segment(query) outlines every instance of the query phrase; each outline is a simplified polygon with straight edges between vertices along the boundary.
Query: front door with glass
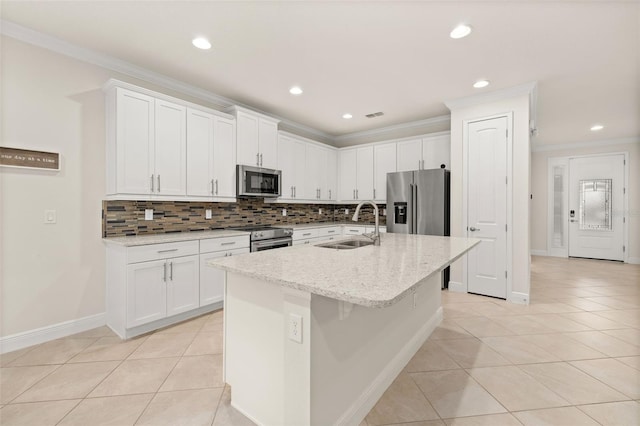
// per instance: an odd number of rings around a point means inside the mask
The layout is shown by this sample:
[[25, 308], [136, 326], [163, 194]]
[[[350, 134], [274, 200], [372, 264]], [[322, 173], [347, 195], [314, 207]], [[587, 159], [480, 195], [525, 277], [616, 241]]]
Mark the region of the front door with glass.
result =
[[569, 256], [624, 261], [624, 154], [578, 158], [572, 158], [569, 162]]

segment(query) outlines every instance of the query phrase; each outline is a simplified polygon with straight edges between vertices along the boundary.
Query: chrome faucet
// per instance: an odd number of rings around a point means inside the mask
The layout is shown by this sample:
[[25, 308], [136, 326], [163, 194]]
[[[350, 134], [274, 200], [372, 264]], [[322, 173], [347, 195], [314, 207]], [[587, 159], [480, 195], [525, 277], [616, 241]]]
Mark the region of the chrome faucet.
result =
[[353, 221], [357, 222], [360, 209], [365, 204], [370, 204], [374, 207], [375, 223], [375, 229], [374, 233], [366, 233], [362, 235], [365, 236], [373, 240], [374, 247], [380, 245], [379, 219], [379, 213], [378, 206], [372, 201], [361, 201], [357, 206], [354, 214], [352, 218]]

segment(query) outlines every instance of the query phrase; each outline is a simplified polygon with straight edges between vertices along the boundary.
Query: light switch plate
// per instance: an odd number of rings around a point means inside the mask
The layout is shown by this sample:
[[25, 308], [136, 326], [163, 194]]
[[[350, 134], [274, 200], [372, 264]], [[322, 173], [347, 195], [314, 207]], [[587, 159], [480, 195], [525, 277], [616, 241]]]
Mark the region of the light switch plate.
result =
[[345, 209], [344, 211], [345, 215], [348, 215], [349, 213], [349, 209]]
[[287, 210], [288, 209], [284, 208], [282, 210], [282, 216], [287, 216]]
[[145, 219], [146, 221], [150, 221], [153, 220], [153, 209], [145, 209]]
[[205, 212], [205, 219], [211, 219], [212, 217], [212, 210], [210, 209], [206, 209]]
[[322, 208], [319, 208], [319, 215], [322, 215], [323, 213], [323, 212]]
[[44, 213], [44, 223], [47, 224], [54, 224], [58, 221], [57, 220], [56, 210], [45, 210]]

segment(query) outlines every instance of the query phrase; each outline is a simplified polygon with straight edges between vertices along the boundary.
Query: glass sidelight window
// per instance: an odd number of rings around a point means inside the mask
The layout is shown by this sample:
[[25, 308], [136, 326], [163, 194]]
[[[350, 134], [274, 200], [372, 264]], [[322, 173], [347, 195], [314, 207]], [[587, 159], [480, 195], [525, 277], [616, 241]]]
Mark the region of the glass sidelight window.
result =
[[581, 230], [604, 230], [608, 231], [612, 229], [612, 222], [611, 218], [612, 210], [611, 196], [612, 188], [612, 179], [595, 179], [593, 180], [583, 180], [579, 181], [579, 189], [580, 193], [579, 204], [579, 226]]

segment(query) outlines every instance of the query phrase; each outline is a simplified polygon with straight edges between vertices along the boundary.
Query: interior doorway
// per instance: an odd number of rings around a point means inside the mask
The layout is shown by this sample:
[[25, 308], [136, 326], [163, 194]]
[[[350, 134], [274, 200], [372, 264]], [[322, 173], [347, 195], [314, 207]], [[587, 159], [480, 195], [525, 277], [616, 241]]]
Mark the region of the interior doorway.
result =
[[549, 158], [548, 215], [547, 251], [550, 256], [587, 258], [620, 261], [626, 261], [627, 232], [625, 215], [627, 203], [627, 153], [614, 153], [588, 156]]

